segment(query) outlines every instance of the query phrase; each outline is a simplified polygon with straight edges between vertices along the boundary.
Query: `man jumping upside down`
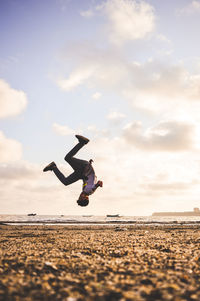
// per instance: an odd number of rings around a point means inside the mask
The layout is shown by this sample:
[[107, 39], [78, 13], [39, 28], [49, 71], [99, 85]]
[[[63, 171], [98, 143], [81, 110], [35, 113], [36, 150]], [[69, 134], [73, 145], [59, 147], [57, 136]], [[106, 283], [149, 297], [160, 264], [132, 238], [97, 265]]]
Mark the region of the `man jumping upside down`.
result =
[[49, 171], [49, 170], [54, 172], [54, 173], [61, 182], [66, 186], [71, 184], [81, 179], [83, 180], [83, 184], [82, 191], [77, 201], [78, 205], [83, 206], [87, 206], [89, 203], [89, 195], [90, 195], [99, 187], [103, 187], [103, 182], [101, 181], [96, 182], [96, 178], [94, 170], [92, 166], [92, 164], [93, 160], [89, 160], [89, 162], [85, 160], [81, 160], [76, 158], [74, 158], [74, 156], [83, 146], [89, 142], [89, 139], [79, 135], [75, 135], [79, 142], [78, 143], [64, 158], [70, 165], [74, 170], [74, 172], [67, 177], [64, 176], [57, 167], [55, 163], [56, 162], [52, 162], [43, 169], [43, 172]]

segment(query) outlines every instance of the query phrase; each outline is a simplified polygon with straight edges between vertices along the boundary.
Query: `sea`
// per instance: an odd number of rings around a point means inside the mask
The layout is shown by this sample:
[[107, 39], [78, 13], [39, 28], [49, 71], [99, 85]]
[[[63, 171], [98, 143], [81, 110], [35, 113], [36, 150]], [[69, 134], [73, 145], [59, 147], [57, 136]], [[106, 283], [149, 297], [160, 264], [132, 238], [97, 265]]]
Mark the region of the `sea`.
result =
[[107, 216], [85, 215], [36, 215], [32, 216], [26, 215], [10, 215], [2, 214], [0, 217], [0, 224], [33, 225], [135, 225], [163, 225], [167, 224], [168, 225], [172, 224], [183, 225], [200, 225], [200, 216], [133, 216], [111, 215]]

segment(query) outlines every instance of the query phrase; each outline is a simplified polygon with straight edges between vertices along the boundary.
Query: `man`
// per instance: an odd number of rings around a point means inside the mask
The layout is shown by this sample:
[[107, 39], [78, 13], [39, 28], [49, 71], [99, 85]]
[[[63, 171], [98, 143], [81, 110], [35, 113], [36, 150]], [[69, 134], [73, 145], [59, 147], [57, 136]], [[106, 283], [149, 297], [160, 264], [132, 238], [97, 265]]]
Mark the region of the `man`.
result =
[[67, 177], [64, 176], [57, 167], [55, 163], [56, 162], [52, 162], [43, 169], [43, 172], [49, 171], [49, 170], [54, 172], [54, 173], [61, 182], [66, 186], [71, 184], [81, 179], [83, 180], [83, 186], [82, 191], [77, 202], [79, 206], [87, 206], [89, 202], [89, 195], [91, 195], [98, 187], [102, 187], [104, 182], [100, 181], [99, 180], [96, 184], [96, 178], [94, 170], [92, 166], [93, 159], [88, 162], [88, 161], [75, 158], [74, 157], [74, 156], [83, 146], [89, 142], [89, 139], [79, 135], [75, 135], [79, 142], [78, 143], [64, 158], [70, 165], [74, 170], [72, 174]]

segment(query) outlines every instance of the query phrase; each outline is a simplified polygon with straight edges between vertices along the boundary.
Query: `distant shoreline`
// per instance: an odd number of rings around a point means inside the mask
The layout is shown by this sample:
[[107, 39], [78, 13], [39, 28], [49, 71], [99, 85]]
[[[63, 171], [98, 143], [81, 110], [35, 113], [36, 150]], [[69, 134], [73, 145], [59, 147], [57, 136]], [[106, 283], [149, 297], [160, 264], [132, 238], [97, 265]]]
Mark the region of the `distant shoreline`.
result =
[[192, 210], [194, 211], [188, 211], [178, 212], [174, 211], [176, 212], [155, 212], [151, 215], [154, 216], [177, 216], [175, 217], [180, 216], [186, 216], [184, 217], [190, 216], [197, 217], [195, 216], [200, 216], [200, 212], [199, 207], [198, 209], [197, 207]]
[[200, 221], [196, 222], [191, 222], [189, 223], [185, 222], [181, 222], [177, 223], [177, 222], [144, 223], [140, 222], [140, 223], [87, 223], [40, 223], [42, 222], [34, 223], [30, 223], [20, 222], [16, 223], [12, 222], [4, 223], [0, 222], [0, 229], [6, 228], [6, 227], [10, 228], [27, 229], [25, 228], [42, 230], [43, 228], [46, 231], [54, 229], [58, 229], [79, 230], [113, 230], [117, 231], [136, 230], [136, 231], [141, 229], [146, 230], [164, 230], [171, 229], [169, 230], [175, 229], [179, 230], [184, 229], [199, 229], [200, 225]]

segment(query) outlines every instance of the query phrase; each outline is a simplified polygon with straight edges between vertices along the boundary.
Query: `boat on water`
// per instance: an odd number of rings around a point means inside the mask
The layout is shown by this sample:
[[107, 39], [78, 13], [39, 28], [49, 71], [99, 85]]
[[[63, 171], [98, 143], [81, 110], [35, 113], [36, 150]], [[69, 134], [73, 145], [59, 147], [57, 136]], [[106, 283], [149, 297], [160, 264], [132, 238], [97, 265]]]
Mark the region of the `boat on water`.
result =
[[177, 212], [155, 212], [151, 215], [154, 216], [200, 216], [200, 209], [198, 208], [194, 208], [193, 211], [189, 211]]
[[115, 214], [113, 215], [109, 214], [105, 216], [108, 217], [120, 217], [120, 215], [119, 214]]
[[31, 214], [27, 214], [27, 216], [36, 216], [36, 213], [29, 213]]

